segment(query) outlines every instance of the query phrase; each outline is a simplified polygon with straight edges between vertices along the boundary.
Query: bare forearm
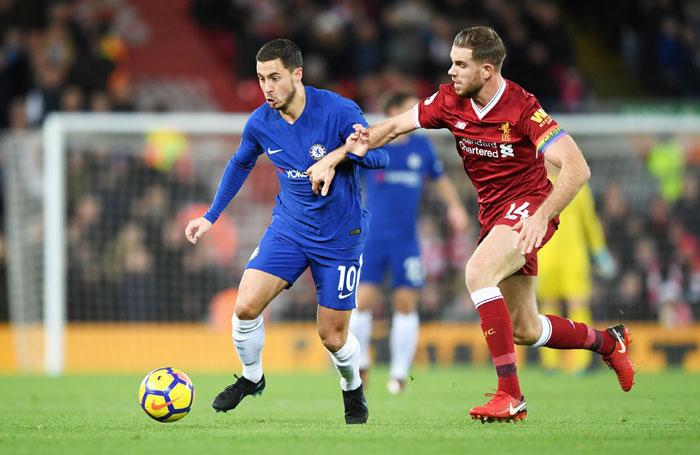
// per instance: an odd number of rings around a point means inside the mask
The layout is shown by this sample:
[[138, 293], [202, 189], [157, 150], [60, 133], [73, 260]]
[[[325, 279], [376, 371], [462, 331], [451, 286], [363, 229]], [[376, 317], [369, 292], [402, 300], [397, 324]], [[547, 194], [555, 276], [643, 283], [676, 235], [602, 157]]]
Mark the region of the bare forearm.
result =
[[389, 119], [373, 126], [368, 129], [369, 135], [369, 149], [380, 147], [396, 139], [401, 134], [397, 132], [393, 122]]
[[395, 116], [387, 119], [373, 126], [368, 129], [369, 137], [368, 141], [369, 149], [380, 147], [392, 141], [401, 135], [415, 130], [417, 127], [414, 123], [414, 118], [413, 114], [415, 107]]
[[590, 171], [585, 161], [570, 162], [563, 163], [560, 171], [551, 193], [537, 210], [549, 220], [553, 218], [561, 212], [573, 199], [590, 177]]

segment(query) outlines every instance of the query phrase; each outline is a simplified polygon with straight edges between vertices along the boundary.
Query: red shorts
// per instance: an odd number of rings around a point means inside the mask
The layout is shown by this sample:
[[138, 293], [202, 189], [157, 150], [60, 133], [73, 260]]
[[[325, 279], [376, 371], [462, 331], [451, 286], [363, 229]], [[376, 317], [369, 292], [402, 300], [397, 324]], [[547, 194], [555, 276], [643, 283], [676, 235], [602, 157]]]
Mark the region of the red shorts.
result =
[[[481, 228], [478, 242], [480, 243], [496, 225], [500, 225], [513, 226], [523, 219], [534, 213], [539, 206], [545, 199], [547, 195], [535, 195], [531, 196], [524, 196], [511, 201], [503, 205], [486, 208], [479, 213], [479, 219]], [[549, 221], [546, 233], [539, 248], [535, 247], [531, 253], [525, 255], [526, 264], [515, 274], [536, 276], [538, 271], [537, 256], [537, 251], [548, 242], [558, 228], [559, 222], [559, 217], [557, 216]]]

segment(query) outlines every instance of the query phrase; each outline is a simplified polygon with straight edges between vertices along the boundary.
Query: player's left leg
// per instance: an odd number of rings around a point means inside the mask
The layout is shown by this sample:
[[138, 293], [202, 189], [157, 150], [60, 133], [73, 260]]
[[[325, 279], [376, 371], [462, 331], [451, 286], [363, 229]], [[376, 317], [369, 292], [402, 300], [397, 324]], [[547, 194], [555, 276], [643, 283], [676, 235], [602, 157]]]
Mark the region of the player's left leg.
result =
[[311, 270], [317, 290], [318, 306], [317, 318], [318, 332], [322, 342], [328, 351], [336, 369], [341, 375], [340, 381], [345, 411], [345, 420], [347, 424], [361, 424], [367, 421], [369, 413], [359, 372], [360, 344], [356, 337], [349, 331], [349, 322], [352, 309], [356, 307], [356, 286], [358, 282], [362, 261], [360, 256], [355, 260], [337, 260], [314, 256], [311, 260]]
[[345, 410], [344, 414], [346, 424], [361, 424], [366, 423], [368, 416], [368, 409], [359, 372], [359, 364], [360, 344], [356, 337], [348, 331], [349, 321], [351, 310], [337, 310], [319, 306], [317, 316], [318, 331], [324, 345], [329, 352], [335, 367], [341, 377], [340, 382]]
[[[540, 363], [541, 367], [548, 372], [555, 372], [560, 370], [562, 366], [562, 358], [560, 350], [548, 349], [543, 349], [539, 351]], [[539, 306], [543, 313], [557, 315], [561, 314], [559, 302], [555, 299], [540, 299]]]
[[629, 391], [634, 383], [634, 370], [627, 348], [630, 341], [629, 332], [622, 324], [603, 330], [597, 330], [583, 323], [559, 316], [538, 314], [535, 296], [536, 276], [513, 275], [499, 285], [508, 303], [512, 318], [514, 339], [516, 344], [538, 347], [544, 346], [556, 349], [584, 349], [596, 352], [602, 355], [603, 360], [616, 374], [621, 387], [624, 391]]
[[[592, 314], [588, 298], [572, 297], [565, 301], [565, 305], [567, 309], [567, 314], [569, 319], [591, 326], [593, 323]], [[590, 365], [593, 357], [593, 352], [589, 350], [580, 349], [571, 351], [568, 358], [567, 371], [576, 374], [585, 372]]]

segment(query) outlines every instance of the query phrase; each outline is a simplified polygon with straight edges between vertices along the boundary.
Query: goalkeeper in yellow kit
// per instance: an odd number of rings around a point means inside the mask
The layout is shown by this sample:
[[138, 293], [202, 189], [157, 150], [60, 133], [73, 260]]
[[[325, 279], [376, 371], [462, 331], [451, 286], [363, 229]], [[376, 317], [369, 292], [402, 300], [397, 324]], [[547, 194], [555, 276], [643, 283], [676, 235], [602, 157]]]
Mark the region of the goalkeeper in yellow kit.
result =
[[[598, 272], [602, 278], [610, 279], [616, 274], [616, 265], [608, 251], [601, 223], [595, 212], [595, 205], [590, 187], [586, 184], [560, 215], [560, 223], [558, 231], [538, 254], [539, 272], [537, 289], [540, 306], [543, 314], [562, 314], [562, 305], [566, 307], [568, 318], [588, 324], [593, 323], [589, 302], [591, 291], [591, 257]], [[564, 352], [551, 349], [544, 349], [540, 351], [541, 364], [545, 369], [552, 370], [564, 368], [568, 371], [578, 373], [585, 371], [592, 359], [592, 352], [585, 350], [568, 351]], [[568, 354], [566, 365], [562, 364], [562, 354]]]

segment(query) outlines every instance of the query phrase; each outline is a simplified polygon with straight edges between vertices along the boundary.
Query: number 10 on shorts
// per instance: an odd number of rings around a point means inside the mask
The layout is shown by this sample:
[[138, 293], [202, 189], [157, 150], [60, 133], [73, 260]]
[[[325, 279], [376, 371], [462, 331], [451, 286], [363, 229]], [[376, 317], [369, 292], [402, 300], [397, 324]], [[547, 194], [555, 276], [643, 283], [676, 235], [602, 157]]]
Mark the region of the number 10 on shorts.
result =
[[352, 293], [355, 287], [359, 273], [355, 265], [349, 267], [340, 265], [342, 266], [338, 266], [339, 275], [338, 288], [338, 292], [347, 291], [347, 293]]

